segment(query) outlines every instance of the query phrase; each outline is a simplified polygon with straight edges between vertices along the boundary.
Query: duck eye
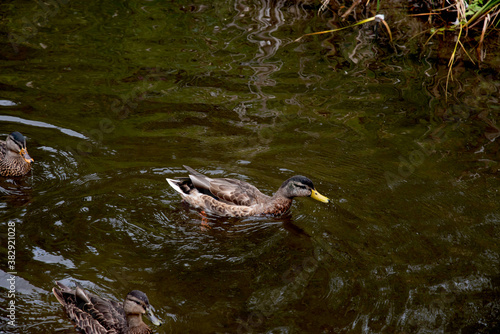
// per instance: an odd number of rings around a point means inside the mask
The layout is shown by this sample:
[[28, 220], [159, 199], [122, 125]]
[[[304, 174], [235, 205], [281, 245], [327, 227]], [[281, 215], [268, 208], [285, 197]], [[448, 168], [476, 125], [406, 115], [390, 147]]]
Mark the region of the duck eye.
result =
[[142, 303], [136, 300], [130, 299], [130, 300], [140, 306], [142, 306]]

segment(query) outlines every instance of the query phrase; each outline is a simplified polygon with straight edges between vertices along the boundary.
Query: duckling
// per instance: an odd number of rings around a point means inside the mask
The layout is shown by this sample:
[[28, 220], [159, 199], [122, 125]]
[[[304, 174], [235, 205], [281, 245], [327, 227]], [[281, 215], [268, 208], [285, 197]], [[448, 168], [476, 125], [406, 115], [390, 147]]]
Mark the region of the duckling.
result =
[[31, 169], [31, 164], [34, 160], [29, 155], [26, 146], [26, 139], [22, 134], [16, 131], [8, 135], [6, 141], [0, 141], [0, 175], [9, 177], [12, 176], [22, 176], [28, 173]]
[[185, 178], [166, 179], [170, 186], [179, 193], [184, 200], [193, 206], [221, 216], [237, 217], [256, 216], [279, 216], [285, 214], [290, 208], [294, 197], [310, 197], [324, 203], [328, 203], [329, 199], [318, 192], [315, 188], [311, 180], [304, 176], [294, 176], [285, 181], [278, 190], [272, 197], [264, 194], [255, 187], [246, 182], [239, 180], [227, 178], [210, 178], [187, 166], [183, 167], [189, 172], [189, 176]]
[[102, 334], [106, 333], [125, 334], [146, 334], [154, 332], [142, 321], [142, 315], [146, 315], [153, 324], [157, 326], [161, 325], [160, 321], [153, 313], [154, 309], [150, 304], [146, 294], [138, 290], [134, 290], [128, 293], [123, 303], [113, 301], [88, 293], [78, 284], [74, 291], [60, 282], [56, 282], [59, 288], [54, 287], [52, 291], [59, 302], [64, 308], [68, 316], [79, 332], [89, 334]]

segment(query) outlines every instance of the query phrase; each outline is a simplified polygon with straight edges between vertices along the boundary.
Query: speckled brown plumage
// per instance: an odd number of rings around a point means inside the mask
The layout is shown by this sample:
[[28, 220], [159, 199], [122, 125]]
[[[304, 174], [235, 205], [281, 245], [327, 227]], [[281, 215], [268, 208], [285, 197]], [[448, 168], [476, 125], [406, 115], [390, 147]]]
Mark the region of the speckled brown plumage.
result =
[[0, 175], [9, 177], [18, 176], [22, 176], [28, 173], [31, 169], [31, 164], [33, 160], [29, 155], [26, 146], [26, 139], [20, 132], [14, 132], [7, 136], [6, 141], [0, 141]]
[[225, 178], [212, 179], [198, 172], [187, 166], [183, 167], [190, 173], [188, 178], [166, 179], [172, 188], [181, 194], [182, 198], [190, 204], [194, 206], [218, 215], [236, 217], [267, 215], [274, 216], [279, 216], [287, 212], [290, 208], [294, 197], [311, 197], [325, 203], [329, 202], [328, 198], [321, 195], [316, 191], [311, 180], [303, 176], [295, 176], [285, 181], [275, 194], [272, 197], [264, 194], [255, 187], [246, 182], [240, 180]]
[[161, 324], [152, 312], [152, 308], [149, 304], [147, 297], [143, 292], [136, 290], [130, 292], [127, 296], [124, 303], [117, 302], [96, 296], [85, 291], [79, 285], [73, 290], [59, 282], [56, 282], [59, 288], [53, 288], [53, 293], [57, 299], [63, 306], [68, 316], [79, 332], [89, 334], [104, 334], [108, 333], [125, 334], [148, 334], [153, 332], [142, 320], [142, 315], [145, 314], [156, 326]]

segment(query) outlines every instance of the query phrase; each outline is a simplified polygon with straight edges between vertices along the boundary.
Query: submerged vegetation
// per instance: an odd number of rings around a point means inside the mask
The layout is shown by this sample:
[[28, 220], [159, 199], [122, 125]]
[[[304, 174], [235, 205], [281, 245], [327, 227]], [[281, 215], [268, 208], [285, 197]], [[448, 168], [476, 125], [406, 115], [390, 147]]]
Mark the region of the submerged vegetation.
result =
[[[402, 38], [413, 39], [418, 36], [425, 36], [424, 46], [434, 39], [439, 38], [446, 43], [450, 43], [450, 50], [447, 56], [449, 60], [447, 65], [448, 69], [446, 80], [446, 91], [448, 91], [448, 82], [453, 79], [453, 67], [458, 60], [466, 60], [475, 65], [479, 65], [487, 58], [488, 54], [486, 46], [489, 41], [496, 41], [500, 16], [500, 0], [411, 0], [407, 2], [400, 2], [388, 0], [357, 0], [342, 3], [338, 1], [321, 0], [321, 6], [318, 13], [331, 12], [334, 16], [335, 25], [340, 24], [338, 28], [305, 34], [296, 40], [306, 36], [337, 32], [349, 28], [374, 21], [384, 25], [388, 39], [392, 44], [393, 38], [390, 27], [395, 23], [383, 18], [384, 9], [390, 6], [395, 7], [406, 6], [405, 10], [408, 16], [417, 18], [425, 25], [423, 30]], [[341, 23], [347, 20], [354, 20], [355, 24], [345, 25]]]
[[[498, 163], [490, 156], [498, 156], [500, 132], [500, 114], [498, 110], [498, 92], [500, 88], [500, 41], [499, 36], [500, 0], [411, 0], [407, 1], [393, 0], [314, 0], [316, 5], [309, 13], [318, 17], [315, 28], [305, 32], [299, 39], [302, 44], [315, 38], [314, 44], [320, 44], [323, 49], [321, 56], [335, 72], [362, 65], [363, 70], [361, 75], [369, 80], [381, 68], [389, 68], [387, 72], [380, 76], [381, 80], [390, 80], [390, 64], [410, 63], [414, 61], [425, 65], [412, 75], [422, 86], [421, 96], [414, 90], [402, 93], [407, 102], [403, 105], [409, 119], [416, 123], [438, 124], [423, 137], [440, 138], [445, 133], [444, 137], [451, 138], [475, 155], [486, 154], [484, 169], [498, 174]], [[429, 108], [424, 108], [419, 112], [409, 112], [417, 102], [430, 96]]]
[[[412, 12], [411, 16], [419, 16], [427, 20], [431, 26], [428, 31], [432, 37], [438, 34], [443, 34], [449, 31], [453, 31], [457, 33], [456, 43], [468, 54], [464, 47], [463, 39], [468, 35], [470, 29], [474, 31], [474, 38], [477, 42], [477, 57], [479, 61], [483, 60], [485, 56], [483, 45], [485, 38], [493, 32], [498, 26], [500, 19], [500, 0], [431, 0], [417, 1], [413, 0], [408, 2], [408, 10]], [[337, 12], [340, 18], [344, 20], [356, 11], [361, 13], [365, 12], [374, 11], [378, 14], [383, 0], [370, 1], [354, 0], [350, 7], [346, 7], [330, 0], [322, 0], [321, 3], [320, 11], [329, 10]], [[390, 35], [389, 27], [382, 17], [382, 21], [386, 26]], [[368, 18], [358, 23], [359, 24], [368, 22]], [[318, 33], [332, 32], [337, 30], [329, 30]]]
[[[445, 1], [447, 0], [435, 1], [423, 1], [428, 5], [429, 12], [422, 15], [429, 17], [429, 23], [433, 24], [430, 30], [431, 35], [429, 39], [433, 37], [437, 34], [444, 34], [449, 31], [454, 33], [454, 47], [449, 59], [448, 66], [449, 68], [446, 84], [452, 77], [452, 68], [457, 59], [457, 52], [460, 48], [466, 56], [472, 63], [481, 62], [485, 59], [486, 55], [485, 49], [483, 48], [485, 39], [488, 36], [495, 30], [499, 22], [500, 6], [500, 0], [471, 0], [467, 1], [463, 0]], [[443, 16], [456, 17], [451, 23], [443, 20]], [[476, 57], [474, 57], [471, 49], [476, 49]], [[464, 45], [466, 43], [470, 45], [468, 49]]]

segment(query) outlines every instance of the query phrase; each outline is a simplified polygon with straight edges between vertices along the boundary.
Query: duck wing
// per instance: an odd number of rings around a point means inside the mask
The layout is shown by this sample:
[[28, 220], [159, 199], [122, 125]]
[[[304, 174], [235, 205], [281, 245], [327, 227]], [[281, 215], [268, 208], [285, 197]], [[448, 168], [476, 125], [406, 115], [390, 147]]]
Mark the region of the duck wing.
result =
[[254, 186], [246, 182], [239, 180], [227, 178], [218, 178], [212, 179], [202, 174], [187, 166], [183, 166], [190, 173], [189, 177], [192, 183], [200, 192], [211, 196], [227, 204], [243, 206], [249, 206], [262, 203], [269, 200], [269, 197], [265, 195]]
[[126, 317], [125, 313], [123, 309], [123, 304], [115, 301], [106, 299], [92, 294], [87, 294], [90, 300], [92, 306], [91, 308], [91, 312], [94, 318], [102, 325], [107, 329], [108, 329], [108, 333], [124, 333], [127, 327]]
[[232, 204], [242, 206], [250, 206], [264, 202], [267, 196], [263, 194], [255, 187], [246, 182], [234, 179], [225, 178], [221, 179], [214, 179], [210, 184], [210, 192], [216, 196], [220, 200], [228, 204]]
[[83, 333], [90, 334], [121, 333], [126, 327], [125, 315], [121, 304], [116, 302], [87, 293], [81, 286], [77, 285], [76, 290], [73, 290], [59, 282], [56, 282], [60, 289], [53, 288], [53, 292], [57, 299], [63, 306], [70, 320], [74, 323], [76, 328]]

